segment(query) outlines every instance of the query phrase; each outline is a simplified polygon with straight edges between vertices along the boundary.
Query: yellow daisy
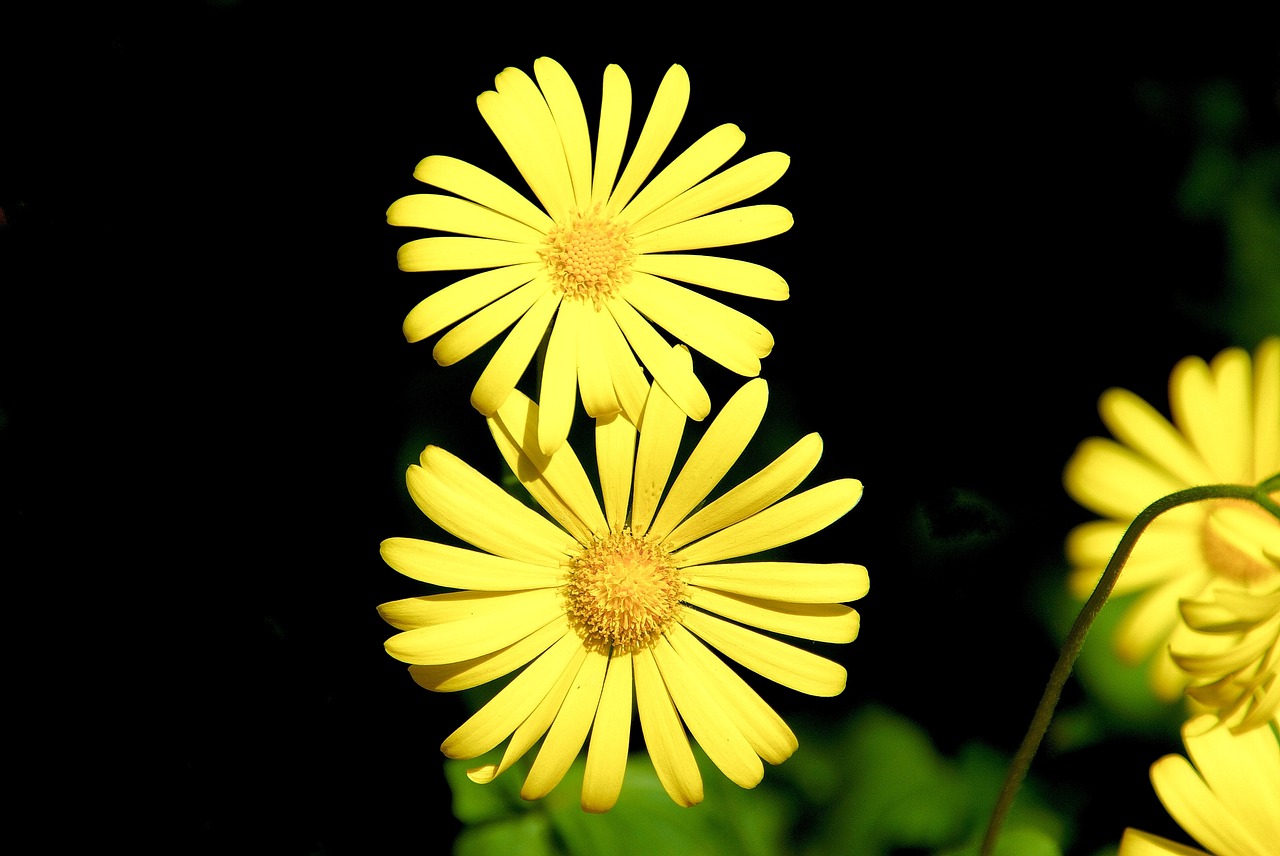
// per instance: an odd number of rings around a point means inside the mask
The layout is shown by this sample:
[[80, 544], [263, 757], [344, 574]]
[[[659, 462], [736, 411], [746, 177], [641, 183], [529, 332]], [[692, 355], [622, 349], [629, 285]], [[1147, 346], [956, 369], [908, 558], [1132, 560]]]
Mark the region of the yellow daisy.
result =
[[686, 417], [659, 383], [652, 386], [639, 432], [622, 416], [600, 417], [595, 428], [600, 498], [569, 444], [548, 459], [536, 446], [540, 408], [517, 390], [487, 421], [503, 458], [547, 515], [538, 513], [441, 448], [428, 446], [407, 474], [408, 491], [427, 517], [477, 550], [409, 538], [386, 539], [381, 552], [388, 565], [411, 578], [458, 591], [393, 601], [378, 607], [383, 619], [401, 631], [386, 642], [388, 654], [409, 664], [414, 681], [433, 691], [466, 690], [526, 667], [441, 745], [448, 758], [475, 759], [510, 737], [501, 761], [468, 771], [474, 782], [489, 783], [543, 739], [520, 793], [527, 799], [542, 798], [557, 785], [590, 734], [581, 803], [585, 811], [607, 812], [619, 797], [631, 738], [633, 694], [642, 735], [665, 790], [684, 807], [702, 801], [702, 782], [685, 728], [727, 778], [748, 789], [762, 780], [764, 762], [781, 764], [799, 745], [790, 728], [715, 651], [774, 682], [813, 696], [837, 696], [847, 684], [844, 666], [777, 638], [777, 634], [828, 643], [850, 643], [859, 631], [859, 614], [843, 602], [859, 599], [869, 590], [866, 569], [860, 565], [733, 560], [793, 542], [828, 526], [859, 502], [862, 484], [843, 478], [789, 496], [818, 462], [823, 444], [817, 434], [808, 435], [755, 475], [705, 503], [753, 435], [766, 409], [767, 385], [754, 378], [730, 399], [669, 484]]
[[[1280, 337], [1271, 337], [1259, 345], [1253, 360], [1243, 348], [1226, 348], [1209, 363], [1195, 356], [1184, 358], [1174, 368], [1168, 385], [1172, 422], [1130, 391], [1113, 387], [1100, 396], [1099, 412], [1116, 440], [1096, 437], [1082, 441], [1066, 466], [1063, 483], [1074, 500], [1106, 518], [1081, 524], [1068, 535], [1065, 551], [1074, 567], [1069, 581], [1074, 594], [1083, 599], [1090, 594], [1127, 526], [1145, 507], [1162, 497], [1193, 486], [1217, 484], [1255, 485], [1280, 471]], [[1169, 654], [1170, 645], [1187, 655], [1210, 651], [1181, 620], [1179, 601], [1203, 599], [1213, 585], [1230, 585], [1244, 592], [1261, 594], [1276, 588], [1280, 573], [1264, 552], [1280, 553], [1280, 520], [1248, 500], [1221, 500], [1184, 505], [1158, 516], [1140, 537], [1114, 587], [1114, 594], [1140, 593], [1124, 615], [1113, 642], [1120, 657], [1136, 663], [1152, 654], [1151, 682], [1157, 696], [1170, 702], [1187, 687], [1188, 679]]]
[[[1152, 765], [1150, 776], [1155, 790], [1167, 811], [1189, 835], [1216, 856], [1275, 856], [1280, 850], [1280, 742], [1271, 726], [1236, 735], [1217, 725], [1218, 720], [1210, 714], [1190, 719], [1183, 727], [1183, 740], [1191, 761], [1180, 755], [1167, 755]], [[1205, 856], [1204, 852], [1148, 833], [1126, 829], [1117, 856]]]
[[744, 145], [744, 132], [730, 123], [709, 131], [644, 184], [676, 132], [689, 100], [689, 79], [683, 67], [673, 65], [664, 78], [621, 175], [633, 100], [629, 80], [616, 64], [605, 68], [594, 156], [585, 110], [573, 81], [559, 64], [545, 56], [534, 63], [535, 80], [517, 68], [506, 68], [477, 100], [481, 113], [542, 207], [488, 172], [448, 156], [430, 156], [418, 163], [414, 178], [451, 194], [414, 194], [395, 201], [386, 214], [389, 224], [454, 233], [410, 241], [398, 250], [399, 267], [406, 271], [480, 270], [432, 294], [410, 311], [402, 326], [407, 340], [417, 342], [455, 324], [437, 343], [432, 354], [441, 365], [454, 364], [511, 328], [474, 387], [470, 401], [483, 415], [493, 415], [512, 391], [547, 338], [541, 359], [539, 449], [552, 454], [566, 439], [579, 392], [587, 414], [592, 418], [622, 411], [635, 423], [648, 388], [640, 362], [690, 418], [701, 421], [710, 411], [709, 396], [689, 365], [678, 361], [655, 326], [741, 376], [754, 377], [773, 346], [772, 334], [755, 320], [678, 282], [768, 300], [786, 300], [789, 286], [776, 272], [751, 262], [687, 252], [755, 241], [785, 232], [793, 223], [788, 209], [775, 205], [749, 205], [722, 210], [771, 186], [787, 169], [790, 159], [780, 151], [756, 155], [712, 176]]

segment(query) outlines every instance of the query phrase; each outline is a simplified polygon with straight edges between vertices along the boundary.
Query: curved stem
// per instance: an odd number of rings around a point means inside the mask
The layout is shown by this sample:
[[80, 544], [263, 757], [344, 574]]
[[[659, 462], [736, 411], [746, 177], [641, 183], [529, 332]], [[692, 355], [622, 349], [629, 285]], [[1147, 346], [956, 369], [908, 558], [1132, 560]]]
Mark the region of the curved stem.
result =
[[1155, 518], [1166, 511], [1185, 504], [1213, 499], [1234, 498], [1254, 501], [1279, 518], [1280, 507], [1268, 494], [1280, 481], [1278, 474], [1254, 487], [1227, 484], [1192, 487], [1166, 496], [1153, 503], [1136, 516], [1124, 533], [1093, 592], [1083, 606], [1068, 634], [1027, 732], [1010, 765], [980, 849], [980, 856], [991, 856], [1000, 830], [1049, 725], [1054, 711], [1093, 621], [1107, 600], [1122, 569], [1140, 535]]

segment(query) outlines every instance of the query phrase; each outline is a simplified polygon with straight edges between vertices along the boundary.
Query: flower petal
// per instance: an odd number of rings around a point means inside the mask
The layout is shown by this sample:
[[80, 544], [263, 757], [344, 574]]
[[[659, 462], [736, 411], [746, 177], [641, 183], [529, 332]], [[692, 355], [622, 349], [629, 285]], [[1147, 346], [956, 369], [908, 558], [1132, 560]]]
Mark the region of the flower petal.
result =
[[[453, 283], [430, 295], [411, 309], [403, 323], [403, 334], [408, 342], [417, 342], [434, 334], [529, 282], [534, 278], [538, 265], [524, 264], [486, 270]], [[462, 355], [474, 350], [476, 345]]]
[[545, 299], [550, 289], [546, 279], [536, 278], [483, 307], [458, 324], [441, 338], [433, 349], [433, 357], [441, 367], [452, 365], [473, 353], [527, 314], [541, 299]]
[[396, 200], [387, 211], [387, 221], [390, 225], [432, 229], [462, 235], [537, 245], [544, 239], [545, 233], [491, 209], [457, 197], [437, 194], [413, 194]]
[[849, 643], [857, 637], [859, 628], [859, 614], [851, 608], [842, 604], [788, 602], [783, 600], [769, 600], [721, 593], [714, 590], [690, 586], [686, 588], [685, 601], [701, 609], [752, 627], [789, 636], [830, 643]]
[[590, 202], [592, 208], [606, 203], [613, 188], [614, 181], [617, 177], [628, 133], [632, 104], [632, 94], [629, 79], [617, 64], [609, 64], [603, 74], [600, 112], [598, 124], [596, 156], [592, 181], [592, 196]]
[[417, 166], [413, 175], [419, 181], [449, 191], [521, 222], [545, 235], [555, 225], [549, 216], [512, 187], [486, 171], [456, 158], [436, 155], [425, 158]]
[[1254, 478], [1258, 481], [1280, 471], [1280, 337], [1273, 336], [1266, 339], [1258, 346], [1254, 362]]
[[488, 654], [452, 663], [433, 665], [411, 664], [408, 669], [411, 677], [420, 686], [433, 692], [453, 692], [479, 686], [501, 677], [524, 665], [570, 633], [567, 618], [562, 616], [513, 644]]
[[639, 423], [650, 386], [629, 344], [611, 313], [595, 313], [593, 316], [618, 402], [624, 414], [633, 425]]
[[1118, 440], [1149, 460], [1159, 465], [1185, 486], [1213, 484], [1215, 480], [1204, 460], [1176, 428], [1153, 407], [1140, 397], [1125, 389], [1114, 388], [1104, 392], [1099, 401], [1099, 412], [1106, 426]]
[[687, 73], [683, 67], [674, 64], [664, 75], [638, 139], [621, 177], [609, 198], [605, 211], [609, 215], [614, 215], [627, 204], [666, 150], [682, 119], [689, 101], [690, 85]]
[[621, 791], [628, 755], [632, 715], [632, 687], [633, 683], [631, 655], [615, 649], [610, 656], [599, 703], [592, 728], [585, 768], [580, 807], [591, 813], [606, 812], [614, 806]]
[[486, 553], [444, 544], [412, 538], [393, 537], [383, 540], [380, 546], [381, 557], [390, 567], [411, 578], [434, 585], [450, 588], [492, 591], [511, 591], [561, 585], [566, 577], [562, 568], [508, 559]]
[[673, 558], [678, 567], [705, 564], [760, 552], [799, 540], [824, 528], [851, 510], [861, 498], [863, 490], [862, 483], [856, 479], [841, 479], [824, 484], [781, 501], [738, 523], [714, 533], [674, 553]]
[[577, 306], [577, 312], [582, 316], [579, 331], [576, 373], [584, 410], [592, 420], [621, 410], [605, 348], [601, 320], [616, 329], [616, 324], [607, 312], [596, 311], [580, 301], [569, 301], [565, 303]]
[[1131, 519], [1156, 500], [1189, 486], [1132, 450], [1110, 439], [1092, 437], [1080, 442], [1067, 464], [1063, 475], [1065, 489], [1077, 502], [1096, 513], [1121, 519]]
[[481, 238], [445, 236], [422, 238], [403, 244], [396, 253], [399, 270], [409, 272], [459, 270], [499, 267], [509, 265], [540, 262], [536, 244]]
[[790, 160], [788, 156], [780, 152], [769, 152], [747, 159], [693, 187], [640, 219], [631, 221], [632, 234], [642, 234], [692, 219], [751, 197], [775, 183], [788, 168]]
[[652, 375], [656, 383], [660, 383], [670, 396], [690, 418], [700, 421], [710, 413], [710, 400], [706, 390], [693, 372], [690, 364], [676, 359], [670, 346], [642, 315], [624, 300], [614, 299], [606, 304], [631, 347]]
[[745, 596], [778, 600], [787, 599], [794, 603], [840, 603], [857, 600], [866, 595], [869, 589], [869, 578], [865, 566], [853, 564], [822, 564], [775, 562], [742, 562], [687, 567], [682, 570], [682, 577], [689, 584]]
[[730, 293], [767, 300], [780, 301], [789, 298], [789, 289], [785, 280], [769, 268], [743, 260], [703, 255], [670, 253], [637, 255], [632, 264], [631, 270]]
[[1170, 375], [1170, 407], [1175, 423], [1205, 461], [1216, 483], [1239, 483], [1252, 478], [1252, 472], [1247, 472], [1246, 457], [1252, 446], [1245, 432], [1253, 426], [1248, 404], [1251, 381], [1248, 353], [1239, 348], [1227, 348], [1215, 358], [1212, 368], [1198, 357], [1185, 357], [1176, 364]]
[[745, 144], [745, 135], [736, 125], [724, 124], [709, 131], [673, 160], [640, 191], [616, 216], [632, 225], [632, 235], [644, 234], [646, 230], [639, 230], [634, 227], [650, 213], [671, 201], [705, 178], [729, 160]]
[[620, 532], [626, 523], [636, 451], [637, 431], [630, 421], [619, 413], [596, 420], [595, 439], [598, 468], [605, 514], [610, 532]]
[[489, 416], [500, 407], [526, 370], [544, 335], [561, 300], [560, 295], [548, 288], [521, 318], [496, 351], [475, 385], [471, 397], [472, 406], [483, 415]]
[[477, 105], [483, 117], [510, 157], [515, 166], [553, 220], [560, 220], [572, 210], [574, 202], [572, 186], [559, 133], [543, 95], [529, 76], [518, 68], [508, 67], [495, 77], [496, 91], [484, 91], [477, 99]]
[[582, 304], [571, 300], [562, 300], [553, 325], [542, 363], [539, 395], [540, 417], [536, 423], [538, 447], [544, 455], [550, 456], [564, 444], [570, 429], [577, 402], [577, 360], [582, 316], [578, 309]]
[[[1188, 563], [1187, 556], [1199, 556], [1202, 541], [1199, 525], [1189, 525], [1163, 514], [1150, 523], [1134, 546], [1113, 588], [1113, 594], [1122, 594], [1147, 588], [1183, 574]], [[1080, 598], [1085, 598], [1093, 591], [1130, 521], [1096, 520], [1080, 524], [1068, 533], [1065, 548], [1068, 557], [1075, 567], [1071, 580], [1072, 591]]]
[[578, 754], [591, 728], [599, 702], [609, 659], [608, 655], [599, 651], [588, 649], [584, 660], [555, 719], [533, 763], [520, 793], [523, 799], [535, 800], [547, 795], [561, 780]]
[[[636, 468], [633, 486], [631, 529], [637, 536], [646, 534], [666, 487], [682, 438], [686, 417], [662, 385], [655, 384], [651, 389], [643, 413], [636, 459]], [[677, 353], [677, 359], [688, 362], [688, 351]]]
[[633, 653], [634, 681], [638, 713], [645, 743], [660, 782], [673, 801], [684, 808], [695, 805], [703, 801], [703, 784], [696, 762], [672, 700], [651, 652], [644, 647]]
[[425, 665], [436, 665], [461, 661], [493, 653], [529, 635], [564, 613], [563, 594], [557, 589], [540, 589], [521, 593], [484, 593], [489, 603], [476, 602], [471, 616], [403, 631], [388, 639], [384, 647], [389, 655], [404, 662]]
[[574, 193], [575, 204], [578, 210], [585, 211], [590, 209], [592, 171], [590, 134], [583, 105], [575, 85], [563, 67], [550, 57], [539, 57], [533, 64], [538, 86], [546, 100], [559, 136]]
[[400, 630], [409, 630], [464, 620], [495, 611], [521, 608], [523, 604], [530, 602], [529, 591], [507, 592], [455, 591], [444, 593], [412, 597], [388, 602], [378, 606], [378, 611], [383, 620]]
[[[1219, 725], [1213, 716], [1201, 716], [1187, 722], [1183, 728], [1184, 740], [1190, 759], [1211, 790], [1215, 801], [1241, 822], [1259, 842], [1280, 843], [1280, 742], [1270, 729], [1258, 729], [1237, 735]], [[1178, 816], [1166, 802], [1171, 814]]]
[[776, 205], [754, 205], [729, 209], [672, 225], [634, 238], [632, 249], [638, 254], [671, 252], [727, 246], [757, 241], [786, 232], [793, 224], [793, 217], [787, 209]]
[[830, 660], [691, 608], [681, 610], [680, 623], [707, 643], [738, 663], [768, 679], [802, 693], [823, 697], [836, 696], [844, 690], [848, 675], [844, 667]]
[[1211, 856], [1201, 850], [1182, 845], [1159, 836], [1152, 835], [1129, 827], [1123, 834], [1117, 856]]

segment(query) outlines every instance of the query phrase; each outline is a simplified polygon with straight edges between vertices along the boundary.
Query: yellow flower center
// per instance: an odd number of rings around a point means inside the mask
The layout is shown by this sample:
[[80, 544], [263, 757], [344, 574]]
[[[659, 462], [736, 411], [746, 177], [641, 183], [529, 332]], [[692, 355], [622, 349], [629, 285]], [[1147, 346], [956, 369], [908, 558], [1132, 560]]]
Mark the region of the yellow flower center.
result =
[[587, 644], [607, 651], [611, 646], [634, 650], [648, 646], [676, 617], [685, 587], [672, 560], [662, 547], [633, 535], [628, 528], [598, 539], [571, 562], [567, 591], [569, 619]]
[[1268, 541], [1274, 542], [1276, 530], [1280, 530], [1280, 521], [1260, 506], [1249, 501], [1224, 499], [1212, 503], [1202, 525], [1202, 550], [1208, 564], [1218, 575], [1242, 584], [1254, 584], [1280, 577], [1280, 573], [1261, 551], [1261, 545]]
[[613, 296], [621, 285], [630, 279], [632, 259], [631, 240], [626, 226], [601, 215], [598, 206], [591, 213], [573, 215], [567, 224], [557, 225], [546, 235], [544, 247], [539, 253], [549, 275], [564, 296], [592, 302], [597, 311], [602, 308], [603, 301]]

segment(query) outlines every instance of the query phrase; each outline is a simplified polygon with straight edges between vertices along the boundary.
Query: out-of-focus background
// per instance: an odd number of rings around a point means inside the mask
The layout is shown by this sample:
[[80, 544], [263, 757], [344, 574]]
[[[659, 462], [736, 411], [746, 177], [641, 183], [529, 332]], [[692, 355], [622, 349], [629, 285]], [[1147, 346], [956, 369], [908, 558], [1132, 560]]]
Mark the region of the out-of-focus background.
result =
[[[581, 853], [594, 844], [622, 854], [665, 828], [698, 853], [890, 855], [953, 852], [971, 842], [1003, 765], [1023, 734], [1075, 607], [1063, 595], [1062, 536], [1089, 515], [1062, 492], [1061, 469], [1079, 440], [1103, 432], [1094, 404], [1107, 386], [1127, 386], [1165, 411], [1167, 374], [1177, 360], [1280, 333], [1280, 39], [1270, 20], [1120, 21], [1102, 17], [746, 10], [691, 17], [687, 9], [451, 6], [428, 3], [291, 4], [274, 0], [190, 0], [69, 10], [37, 4], [23, 26], [5, 28], [5, 97], [0, 113], [0, 460], [14, 745], [20, 747], [15, 811], [58, 842], [76, 835], [138, 853], [367, 855], [457, 852]], [[438, 745], [481, 697], [428, 694], [385, 652], [377, 604], [420, 592], [379, 560], [381, 538], [431, 534], [404, 491], [403, 470], [425, 443], [441, 444], [497, 479], [503, 474], [482, 421], [466, 403], [480, 357], [444, 369], [399, 333], [405, 312], [451, 277], [397, 271], [395, 249], [418, 234], [384, 223], [388, 204], [417, 191], [412, 168], [427, 154], [450, 154], [519, 181], [474, 106], [497, 72], [548, 55], [565, 65], [593, 114], [604, 66], [619, 63], [635, 88], [635, 126], [671, 63], [688, 69], [693, 95], [672, 152], [726, 121], [747, 134], [741, 157], [781, 149], [792, 166], [759, 200], [789, 207], [796, 225], [778, 238], [724, 251], [774, 267], [792, 287], [784, 304], [726, 300], [769, 326], [777, 348], [763, 363], [772, 398], [757, 450], [761, 461], [813, 430], [826, 441], [816, 480], [854, 475], [866, 484], [863, 503], [835, 525], [791, 549], [798, 560], [862, 562], [871, 572], [859, 639], [847, 646], [812, 646], [849, 667], [845, 694], [820, 700], [757, 682], [801, 737], [801, 750], [752, 792], [740, 792], [704, 762], [708, 801], [676, 818], [660, 800], [583, 827], [570, 782], [545, 805], [519, 807], [506, 791], [454, 799]], [[1179, 715], [1143, 695], [1140, 672], [1110, 666], [1099, 628], [1026, 792], [1064, 856], [1104, 856], [1128, 824], [1185, 841], [1149, 789], [1146, 766], [1177, 746]], [[699, 357], [698, 368], [718, 406], [742, 382]]]

